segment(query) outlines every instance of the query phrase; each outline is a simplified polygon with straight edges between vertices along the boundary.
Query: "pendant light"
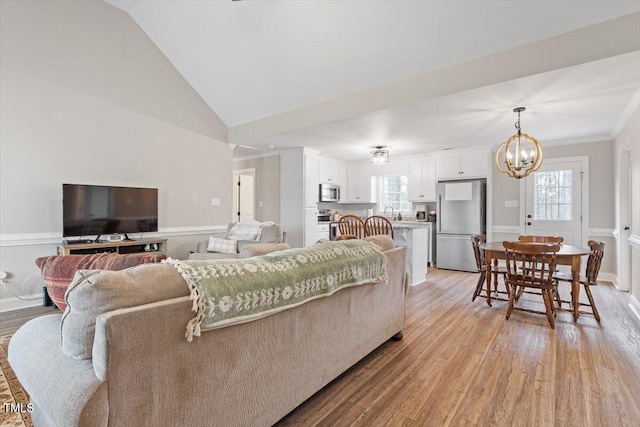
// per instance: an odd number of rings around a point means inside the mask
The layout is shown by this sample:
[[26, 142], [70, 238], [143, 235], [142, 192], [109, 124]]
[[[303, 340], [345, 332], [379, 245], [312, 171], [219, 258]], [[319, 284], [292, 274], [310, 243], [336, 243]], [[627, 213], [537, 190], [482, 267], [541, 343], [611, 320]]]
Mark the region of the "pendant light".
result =
[[[534, 138], [526, 134], [521, 132], [520, 119], [520, 113], [525, 111], [525, 107], [518, 107], [512, 110], [518, 114], [518, 118], [515, 126], [517, 133], [513, 135], [505, 142], [501, 144], [495, 154], [495, 164], [497, 169], [501, 172], [518, 179], [524, 178], [533, 172], [539, 169], [543, 160], [543, 151], [539, 142]], [[502, 167], [503, 164], [506, 168]]]

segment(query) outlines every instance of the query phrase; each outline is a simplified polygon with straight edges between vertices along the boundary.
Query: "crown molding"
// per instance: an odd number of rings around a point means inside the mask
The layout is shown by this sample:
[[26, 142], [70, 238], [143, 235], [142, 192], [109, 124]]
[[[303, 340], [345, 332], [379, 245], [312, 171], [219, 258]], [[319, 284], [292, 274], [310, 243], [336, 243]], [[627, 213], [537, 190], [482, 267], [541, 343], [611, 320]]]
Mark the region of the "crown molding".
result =
[[640, 88], [638, 88], [633, 96], [625, 108], [623, 112], [614, 126], [611, 135], [611, 139], [615, 139], [619, 134], [624, 126], [628, 121], [637, 108], [640, 106]]

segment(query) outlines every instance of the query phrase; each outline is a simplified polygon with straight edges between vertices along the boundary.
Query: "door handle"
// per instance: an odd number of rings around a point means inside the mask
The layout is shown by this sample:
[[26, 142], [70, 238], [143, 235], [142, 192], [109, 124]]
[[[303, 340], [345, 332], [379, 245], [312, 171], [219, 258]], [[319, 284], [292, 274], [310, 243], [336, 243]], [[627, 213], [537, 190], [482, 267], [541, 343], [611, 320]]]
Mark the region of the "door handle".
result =
[[533, 224], [531, 222], [527, 222], [527, 226], [531, 226]]
[[630, 227], [629, 226], [625, 226], [624, 229], [625, 231], [630, 229]]
[[528, 216], [527, 214], [527, 218], [530, 219], [533, 217], [529, 214]]

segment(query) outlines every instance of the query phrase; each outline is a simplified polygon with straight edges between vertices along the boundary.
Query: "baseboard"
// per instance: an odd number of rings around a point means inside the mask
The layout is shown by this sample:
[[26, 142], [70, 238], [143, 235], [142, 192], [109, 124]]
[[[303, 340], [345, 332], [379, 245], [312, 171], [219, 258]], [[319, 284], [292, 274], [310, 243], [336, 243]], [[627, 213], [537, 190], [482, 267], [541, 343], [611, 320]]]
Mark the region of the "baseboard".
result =
[[598, 281], [605, 281], [612, 282], [618, 289], [618, 284], [617, 275], [613, 273], [601, 272], [599, 272], [598, 277]]
[[23, 300], [15, 297], [0, 299], [0, 313], [8, 312], [16, 310], [39, 306], [43, 305], [43, 293], [37, 294], [25, 295], [21, 297], [29, 299], [27, 300]]
[[631, 296], [631, 301], [629, 304], [629, 306], [636, 317], [640, 320], [640, 303], [632, 294]]

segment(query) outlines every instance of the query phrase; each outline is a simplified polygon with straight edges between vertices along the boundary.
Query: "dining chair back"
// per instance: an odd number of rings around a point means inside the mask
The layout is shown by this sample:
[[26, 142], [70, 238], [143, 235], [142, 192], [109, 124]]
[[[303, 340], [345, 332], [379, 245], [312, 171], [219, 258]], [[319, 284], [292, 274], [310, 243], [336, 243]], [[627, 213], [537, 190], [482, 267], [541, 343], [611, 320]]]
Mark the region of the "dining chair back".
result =
[[[555, 328], [555, 307], [553, 302], [556, 291], [556, 283], [553, 277], [553, 272], [556, 266], [556, 254], [560, 249], [560, 244], [554, 243], [510, 242], [506, 241], [502, 243], [505, 249], [506, 267], [507, 271], [506, 282], [509, 289], [509, 302], [505, 318], [508, 320], [513, 310], [525, 311], [535, 313], [546, 314], [550, 327]], [[522, 307], [514, 307], [515, 297], [518, 289], [534, 288], [541, 291], [542, 296], [546, 311], [543, 312]]]
[[339, 220], [338, 225], [339, 230], [341, 235], [352, 235], [361, 240], [364, 236], [364, 223], [360, 217], [353, 215], [345, 215]]
[[378, 235], [383, 234], [390, 235], [393, 240], [394, 234], [393, 229], [391, 221], [387, 218], [383, 216], [369, 216], [365, 221], [364, 226], [365, 236]]
[[520, 235], [517, 239], [521, 242], [536, 243], [563, 243], [563, 237], [559, 236], [549, 236], [527, 235]]
[[[597, 280], [605, 249], [605, 242], [590, 240], [588, 244], [591, 250], [591, 252], [588, 258], [586, 268], [586, 275], [580, 277], [580, 282], [583, 286], [589, 302], [587, 303], [580, 302], [580, 306], [586, 306], [591, 308], [591, 312], [586, 312], [580, 311], [580, 313], [593, 315], [598, 323], [600, 323], [600, 318], [590, 287], [597, 284]], [[554, 279], [558, 282], [572, 282], [572, 277], [571, 273], [556, 272], [554, 275]], [[558, 304], [569, 303], [569, 302], [558, 298]]]

